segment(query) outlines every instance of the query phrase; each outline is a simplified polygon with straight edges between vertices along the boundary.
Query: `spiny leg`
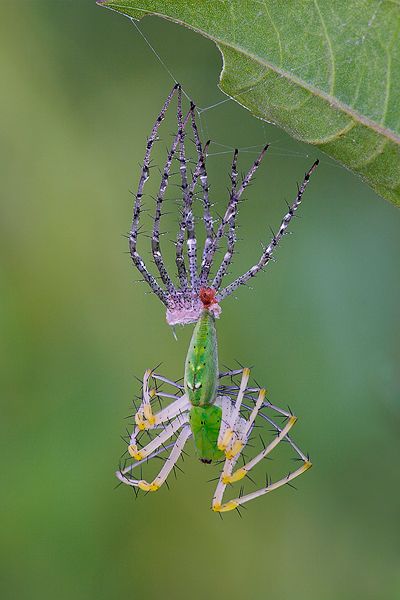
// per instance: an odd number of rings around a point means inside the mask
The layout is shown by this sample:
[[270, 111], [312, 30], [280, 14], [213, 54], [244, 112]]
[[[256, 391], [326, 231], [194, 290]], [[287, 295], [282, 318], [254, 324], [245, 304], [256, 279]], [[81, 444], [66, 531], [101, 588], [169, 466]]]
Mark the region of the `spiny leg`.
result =
[[[160, 222], [162, 211], [162, 205], [167, 187], [170, 174], [172, 161], [175, 155], [177, 146], [180, 141], [180, 131], [178, 131], [173, 141], [167, 156], [162, 175], [156, 202], [156, 209], [153, 226], [152, 241], [152, 252], [154, 259], [162, 280], [170, 294], [174, 294], [176, 291], [174, 286], [166, 270], [160, 248]], [[185, 128], [190, 116], [191, 112], [190, 110], [183, 120], [182, 127]]]
[[141, 430], [151, 427], [155, 425], [155, 418], [152, 411], [151, 404], [151, 400], [155, 395], [156, 391], [155, 388], [149, 389], [148, 383], [152, 373], [152, 369], [147, 369], [144, 374], [143, 379], [143, 383], [142, 402], [139, 407], [135, 415], [135, 420], [137, 427]]
[[[165, 461], [158, 475], [154, 478], [152, 482], [148, 482], [145, 480], [136, 480], [126, 476], [126, 473], [132, 471], [133, 468], [143, 463], [143, 457], [139, 462], [124, 469], [117, 471], [116, 475], [120, 481], [134, 487], [138, 487], [144, 491], [149, 492], [153, 492], [158, 490], [166, 480], [168, 476], [176, 464], [182, 452], [187, 440], [191, 435], [191, 431], [189, 425], [184, 425], [175, 443], [168, 445], [168, 448], [172, 446], [171, 453]], [[149, 459], [159, 454], [155, 451], [146, 458]], [[162, 441], [160, 445], [164, 445]]]
[[155, 379], [168, 384], [175, 387], [180, 390], [184, 390], [184, 385], [177, 382], [169, 379], [164, 376], [154, 373], [153, 372], [152, 377]]
[[256, 160], [253, 164], [244, 178], [237, 192], [230, 198], [227, 209], [221, 221], [207, 253], [202, 262], [200, 281], [201, 285], [205, 285], [207, 281], [212, 265], [215, 253], [218, 247], [218, 244], [225, 230], [226, 225], [235, 217], [237, 210], [238, 203], [243, 192], [250, 182], [253, 176], [260, 164], [269, 146], [265, 146]]
[[306, 174], [301, 185], [298, 189], [296, 199], [290, 207], [288, 212], [284, 217], [282, 221], [278, 233], [273, 238], [262, 254], [257, 264], [252, 267], [244, 274], [238, 278], [232, 283], [219, 292], [218, 297], [218, 301], [220, 301], [231, 294], [240, 286], [245, 284], [249, 279], [253, 277], [262, 269], [267, 265], [271, 258], [274, 250], [284, 235], [289, 224], [301, 202], [303, 194], [308, 184], [309, 180], [319, 163], [317, 159]]
[[[250, 406], [242, 401], [241, 407], [253, 413], [257, 407], [257, 415], [275, 428], [279, 435], [283, 428], [278, 425], [271, 417], [261, 412], [264, 408], [273, 410], [281, 415], [287, 420], [293, 416], [292, 412], [283, 409], [273, 404], [266, 399], [265, 398], [265, 390], [258, 387], [247, 387], [243, 398], [245, 398], [255, 402], [255, 406]], [[232, 396], [236, 396], [240, 388], [238, 385], [219, 385], [218, 390], [218, 395], [220, 396], [226, 394]], [[288, 434], [285, 439], [298, 455], [304, 462], [309, 460], [309, 458], [293, 441]], [[233, 377], [242, 373], [242, 369], [238, 369], [220, 373], [218, 378], [222, 379], [226, 377]], [[264, 400], [259, 408], [258, 405], [260, 401], [260, 394], [264, 392]], [[254, 393], [258, 393], [258, 397], [256, 401], [253, 396]]]
[[228, 446], [232, 438], [231, 427], [231, 417], [234, 406], [229, 396], [224, 396], [218, 395], [216, 403], [222, 410], [221, 421], [217, 445], [220, 450], [224, 452]]
[[[278, 435], [255, 457], [234, 473], [232, 475], [232, 461], [229, 457], [226, 462], [221, 477], [222, 483], [225, 484], [233, 483], [240, 480], [247, 475], [248, 472], [253, 468], [262, 460], [271, 453], [274, 448], [284, 439], [297, 420], [297, 418], [292, 415], [284, 427], [280, 429]], [[256, 407], [256, 414], [260, 407], [260, 406]], [[251, 430], [251, 425], [250, 427], [247, 433]], [[246, 441], [248, 440], [243, 436]], [[242, 446], [243, 449], [245, 443]]]
[[[254, 422], [256, 415], [268, 422], [280, 434], [283, 428], [276, 424], [274, 420], [269, 416], [261, 412], [262, 409], [269, 409], [274, 411], [288, 420], [293, 416], [292, 412], [281, 408], [273, 404], [265, 398], [265, 389], [258, 387], [247, 387], [243, 398], [251, 400], [255, 406], [250, 406], [242, 401], [240, 406], [251, 412], [249, 419]], [[218, 388], [218, 396], [226, 394], [232, 397], [236, 397], [240, 389], [239, 385], [222, 385], [220, 384]], [[284, 438], [304, 462], [310, 460], [293, 441], [287, 434]], [[221, 380], [227, 377], [232, 378], [242, 373], [243, 369], [237, 369], [219, 373], [219, 379]], [[255, 393], [258, 395], [256, 400], [253, 395]]]
[[[204, 175], [205, 170], [204, 161], [204, 156], [208, 148], [209, 142], [205, 144], [204, 149], [198, 159], [190, 184], [188, 184], [184, 146], [185, 127], [179, 127], [180, 149], [180, 169], [182, 181], [183, 199], [184, 202], [179, 227], [176, 245], [176, 258], [178, 269], [178, 273], [183, 291], [187, 289], [187, 278], [183, 253], [183, 246], [186, 232], [187, 234], [187, 248], [191, 288], [193, 292], [199, 292], [199, 285], [197, 269], [197, 242], [195, 230], [194, 216], [192, 208], [194, 192], [198, 179]], [[191, 115], [192, 129], [195, 122], [194, 110], [196, 106], [191, 102], [189, 114]], [[178, 123], [181, 123], [180, 111], [181, 104], [178, 98]], [[197, 149], [199, 149], [196, 142]]]
[[221, 372], [219, 374], [219, 379], [222, 379], [226, 377], [233, 377], [242, 373], [243, 369], [241, 368], [242, 369], [227, 370], [229, 371]]
[[[224, 256], [221, 264], [217, 272], [211, 285], [216, 290], [218, 290], [232, 260], [236, 243], [236, 229], [235, 227], [236, 223], [237, 209], [229, 221], [229, 229], [227, 235], [228, 241], [227, 246], [227, 250]], [[238, 175], [237, 164], [238, 150], [235, 149], [232, 163], [231, 174], [231, 195], [230, 193], [231, 202], [236, 192], [237, 180]]]
[[[266, 393], [265, 389], [258, 389], [258, 397], [252, 409], [243, 404], [243, 397], [245, 396], [247, 381], [247, 373], [248, 369], [244, 369], [242, 379], [241, 385], [237, 392], [237, 399], [234, 405], [229, 397], [225, 396], [220, 397], [220, 405], [222, 409], [222, 421], [218, 440], [219, 444], [219, 449], [225, 452], [226, 459], [223, 473], [229, 466], [229, 472], [230, 474], [243, 448], [247, 443], [253, 428], [255, 420], [260, 409], [263, 405]], [[243, 406], [251, 412], [247, 419], [240, 415], [240, 410]], [[237, 413], [236, 404], [239, 404], [239, 411]]]
[[[145, 371], [143, 378], [143, 384], [142, 401], [135, 415], [135, 421], [136, 427], [131, 437], [131, 444], [136, 444], [136, 437], [139, 431], [152, 429], [172, 419], [190, 408], [190, 404], [185, 394], [178, 396], [161, 392], [155, 388], [149, 389], [149, 381], [150, 377], [162, 380], [173, 385], [178, 385], [162, 377], [154, 374], [151, 369]], [[157, 413], [153, 413], [151, 405], [152, 399], [158, 396], [171, 398], [173, 402]]]
[[168, 398], [173, 400], [169, 405], [159, 411], [160, 412], [153, 413], [150, 403], [149, 404], [142, 402], [142, 403], [135, 415], [135, 421], [138, 431], [148, 430], [158, 426], [170, 420], [189, 408], [190, 408], [190, 403], [185, 393], [179, 397], [175, 395], [161, 392], [152, 389], [148, 395], [150, 400], [156, 397], [161, 398]]
[[164, 118], [169, 105], [179, 85], [176, 84], [168, 96], [161, 111], [154, 124], [150, 135], [148, 139], [140, 178], [135, 199], [133, 217], [129, 237], [129, 244], [130, 254], [133, 262], [153, 291], [161, 300], [167, 306], [167, 298], [165, 293], [159, 285], [153, 275], [148, 271], [142, 258], [137, 251], [137, 240], [139, 225], [139, 220], [144, 186], [149, 178], [150, 162], [150, 157], [152, 148], [157, 137], [159, 127]]
[[183, 195], [183, 206], [176, 243], [176, 262], [179, 280], [182, 290], [187, 290], [188, 286], [188, 282], [184, 257], [183, 254], [183, 248], [185, 235], [187, 224], [187, 214], [190, 209], [190, 205], [191, 203], [188, 192], [188, 186], [186, 160], [185, 153], [185, 131], [183, 123], [182, 108], [182, 99], [181, 88], [178, 91], [178, 124], [179, 146], [179, 155], [181, 182], [181, 187]]
[[230, 414], [223, 415], [224, 420], [227, 420], [227, 424], [223, 427], [221, 427], [218, 439], [218, 448], [225, 453], [227, 458], [232, 458], [240, 452], [243, 446], [242, 442], [235, 435], [235, 426], [239, 418], [241, 406], [246, 389], [250, 374], [250, 369], [244, 368], [242, 371], [242, 376], [240, 385], [235, 403], [229, 413]]
[[209, 190], [208, 179], [205, 162], [207, 154], [206, 150], [211, 142], [208, 140], [203, 149], [202, 148], [201, 142], [197, 126], [194, 112], [192, 112], [192, 120], [191, 120], [195, 143], [197, 151], [199, 164], [200, 164], [200, 180], [203, 192], [203, 218], [205, 229], [206, 237], [204, 245], [202, 260], [204, 261], [212, 241], [214, 235], [213, 224], [213, 220], [211, 216], [211, 206], [209, 198]]
[[[297, 421], [297, 418], [289, 413], [279, 410], [283, 414], [288, 414], [288, 420], [286, 425], [282, 428], [275, 424], [273, 420], [258, 412], [266, 404], [261, 399], [259, 394], [254, 410], [261, 416], [267, 419], [274, 426], [278, 433], [272, 442], [250, 461], [234, 472], [233, 471], [238, 455], [226, 460], [213, 498], [212, 507], [215, 512], [225, 512], [234, 509], [247, 502], [276, 489], [288, 483], [303, 473], [310, 468], [312, 464], [308, 457], [295, 445], [287, 434]], [[249, 494], [238, 497], [225, 503], [222, 502], [224, 493], [227, 485], [235, 483], [242, 479], [262, 460], [272, 452], [272, 450], [283, 440], [287, 440], [299, 456], [303, 463], [303, 465], [283, 478], [273, 483], [269, 483], [266, 487]], [[247, 408], [251, 408], [244, 405]]]
[[[204, 151], [198, 158], [197, 164], [193, 173], [191, 182], [188, 189], [188, 198], [182, 217], [186, 221], [187, 239], [187, 248], [192, 292], [199, 292], [199, 280], [197, 270], [197, 242], [195, 230], [194, 216], [192, 208], [194, 191], [198, 180], [202, 175], [205, 169], [204, 162], [205, 161], [204, 157], [207, 151], [210, 142], [207, 142], [204, 147]], [[195, 105], [191, 103], [192, 124], [194, 120], [194, 113]]]
[[[300, 460], [304, 462], [309, 462], [309, 458], [294, 442], [289, 435], [285, 435], [285, 439], [298, 455]], [[264, 402], [261, 408], [269, 408], [274, 410], [285, 417], [286, 419], [290, 419], [294, 415], [292, 413], [284, 410], [272, 404], [268, 402]], [[270, 417], [261, 412], [258, 412], [258, 416], [265, 420], [280, 434], [284, 428], [275, 423], [275, 421]], [[249, 406], [243, 403], [242, 406], [250, 411], [251, 409]]]
[[235, 509], [249, 501], [275, 490], [289, 483], [297, 477], [309, 469], [312, 465], [311, 461], [306, 461], [302, 466], [276, 482], [271, 483], [265, 487], [245, 495], [237, 497], [221, 505], [223, 492], [219, 501], [217, 495], [214, 498], [212, 507], [215, 512], [226, 512]]
[[139, 449], [134, 438], [134, 434], [133, 433], [128, 447], [128, 451], [132, 458], [139, 461], [147, 457], [158, 448], [161, 446], [179, 430], [184, 425], [189, 422], [189, 413], [187, 412], [182, 412], [173, 420], [168, 423], [161, 432], [146, 445]]
[[130, 485], [136, 485], [136, 483], [130, 483], [130, 481], [136, 482], [139, 480], [131, 480], [126, 476], [138, 467], [142, 467], [145, 463], [146, 464], [152, 459], [157, 457], [164, 452], [170, 450], [175, 444], [175, 442], [171, 442], [163, 445], [148, 456], [140, 461], [136, 461], [127, 465], [125, 459], [121, 465], [120, 463], [120, 467], [115, 473], [116, 477], [123, 483]]

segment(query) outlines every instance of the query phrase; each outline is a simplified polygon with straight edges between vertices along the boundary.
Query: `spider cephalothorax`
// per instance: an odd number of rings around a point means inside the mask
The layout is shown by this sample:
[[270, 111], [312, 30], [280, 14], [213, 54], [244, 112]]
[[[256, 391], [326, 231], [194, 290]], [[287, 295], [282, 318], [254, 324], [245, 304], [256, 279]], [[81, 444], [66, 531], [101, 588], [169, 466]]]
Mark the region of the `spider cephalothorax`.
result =
[[[227, 286], [221, 287], [233, 257], [236, 241], [235, 227], [239, 201], [266, 153], [268, 145], [263, 148], [256, 160], [239, 183], [237, 167], [238, 150], [234, 150], [231, 168], [231, 186], [227, 207], [216, 227], [212, 216], [206, 162], [207, 152], [210, 142], [202, 146], [195, 118], [195, 105], [191, 103], [188, 113], [183, 116], [181, 87], [177, 83], [167, 98], [148, 139], [135, 201], [133, 218], [129, 238], [129, 248], [133, 262], [153, 291], [167, 308], [166, 318], [169, 325], [185, 324], [197, 321], [204, 306], [200, 296], [201, 289], [214, 289], [216, 316], [220, 314], [219, 303], [264, 268], [271, 259], [274, 250], [284, 235], [289, 224], [300, 203], [310, 177], [317, 165], [317, 160], [305, 175], [302, 183], [298, 188], [295, 199], [285, 215], [277, 232], [263, 251], [257, 263]], [[160, 125], [175, 94], [177, 94], [177, 114], [178, 130], [169, 149], [162, 173], [157, 195], [151, 240], [151, 251], [159, 274], [160, 282], [149, 271], [137, 249], [137, 242], [142, 201], [145, 184], [149, 178], [152, 147], [157, 139]], [[176, 239], [176, 262], [178, 285], [172, 279], [165, 266], [160, 244], [160, 222], [173, 158], [178, 158], [183, 206]], [[195, 190], [201, 187], [205, 241], [201, 253], [201, 261], [198, 260], [198, 248], [193, 206]], [[190, 122], [196, 148], [197, 160], [192, 173], [188, 172], [185, 146], [186, 128]], [[216, 269], [215, 276], [211, 276], [214, 260], [224, 238], [226, 238], [226, 250], [221, 262]], [[187, 256], [185, 260], [185, 245]]]

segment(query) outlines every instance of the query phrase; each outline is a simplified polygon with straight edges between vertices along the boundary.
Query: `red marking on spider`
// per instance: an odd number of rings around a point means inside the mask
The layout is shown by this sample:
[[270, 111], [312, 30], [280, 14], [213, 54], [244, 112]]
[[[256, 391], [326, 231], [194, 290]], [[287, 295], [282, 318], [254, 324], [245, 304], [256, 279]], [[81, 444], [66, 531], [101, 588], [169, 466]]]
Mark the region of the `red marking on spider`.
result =
[[199, 296], [204, 308], [208, 309], [213, 305], [218, 303], [216, 299], [216, 290], [210, 287], [204, 287], [200, 289]]

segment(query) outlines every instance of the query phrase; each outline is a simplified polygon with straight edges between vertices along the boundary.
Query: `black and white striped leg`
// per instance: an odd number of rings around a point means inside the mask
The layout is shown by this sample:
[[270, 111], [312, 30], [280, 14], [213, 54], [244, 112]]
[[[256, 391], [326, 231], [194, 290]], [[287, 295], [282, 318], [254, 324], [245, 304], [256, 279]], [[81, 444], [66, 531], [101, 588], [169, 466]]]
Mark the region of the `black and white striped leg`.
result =
[[137, 239], [139, 227], [139, 222], [143, 192], [145, 184], [149, 178], [150, 162], [150, 158], [153, 145], [156, 140], [159, 127], [165, 116], [167, 110], [175, 93], [180, 88], [177, 83], [168, 96], [154, 124], [150, 135], [147, 141], [146, 149], [137, 191], [135, 198], [133, 217], [129, 237], [129, 248], [131, 257], [133, 262], [152, 290], [161, 300], [167, 306], [167, 296], [157, 282], [154, 276], [148, 271], [142, 258], [137, 250]]
[[247, 281], [253, 277], [269, 263], [275, 249], [284, 235], [289, 224], [301, 202], [303, 194], [308, 184], [309, 180], [319, 163], [318, 159], [305, 175], [302, 183], [298, 190], [295, 200], [284, 217], [277, 234], [273, 238], [262, 254], [257, 264], [251, 267], [248, 271], [218, 293], [217, 299], [220, 301], [230, 295], [239, 287], [247, 283]]
[[[221, 284], [223, 278], [226, 274], [233, 257], [236, 240], [236, 231], [235, 227], [236, 223], [237, 210], [236, 209], [229, 222], [229, 228], [227, 234], [227, 250], [224, 256], [221, 264], [216, 274], [212, 283], [212, 287], [216, 290], [218, 290]], [[235, 149], [232, 163], [231, 174], [231, 191], [230, 198], [232, 199], [236, 193], [238, 172], [237, 169], [237, 164], [238, 150]]]
[[218, 227], [217, 231], [203, 260], [201, 269], [200, 280], [201, 285], [205, 285], [209, 276], [215, 254], [218, 248], [218, 245], [225, 231], [225, 227], [229, 224], [232, 218], [235, 218], [237, 212], [238, 204], [243, 192], [250, 182], [253, 176], [260, 164], [268, 148], [267, 144], [263, 149], [258, 157], [249, 170], [236, 193], [230, 196], [227, 209]]
[[181, 186], [183, 197], [183, 204], [182, 213], [179, 225], [176, 244], [176, 264], [181, 290], [188, 290], [188, 282], [185, 262], [183, 253], [183, 249], [187, 224], [187, 216], [191, 206], [191, 200], [189, 194], [188, 185], [187, 170], [185, 152], [185, 132], [182, 113], [182, 96], [180, 88], [178, 91], [178, 124], [179, 146], [179, 157], [181, 182]]
[[[206, 163], [207, 149], [211, 141], [207, 141], [203, 150], [196, 122], [194, 111], [193, 110], [191, 123], [198, 157], [198, 161], [200, 165], [200, 181], [203, 193], [203, 219], [206, 236], [202, 256], [202, 260], [203, 262], [214, 237], [213, 220], [211, 214], [211, 205], [209, 197], [209, 190], [208, 177], [206, 167]], [[192, 106], [194, 108], [193, 103]]]
[[[160, 248], [160, 222], [162, 211], [162, 205], [165, 195], [171, 170], [172, 163], [181, 136], [179, 131], [174, 138], [169, 151], [167, 157], [163, 170], [159, 190], [156, 201], [156, 208], [153, 225], [152, 240], [152, 252], [154, 260], [160, 274], [162, 280], [166, 287], [169, 294], [175, 294], [176, 290], [166, 269], [164, 263]], [[183, 121], [182, 126], [184, 129], [190, 117], [191, 111], [189, 111]]]

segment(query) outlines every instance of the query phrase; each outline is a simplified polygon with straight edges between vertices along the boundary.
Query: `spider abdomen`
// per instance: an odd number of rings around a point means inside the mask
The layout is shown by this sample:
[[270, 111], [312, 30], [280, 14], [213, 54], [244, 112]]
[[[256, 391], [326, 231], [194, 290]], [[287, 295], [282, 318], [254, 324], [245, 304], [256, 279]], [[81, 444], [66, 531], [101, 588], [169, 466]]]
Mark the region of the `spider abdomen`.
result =
[[200, 460], [205, 463], [210, 463], [223, 457], [224, 453], [218, 449], [218, 438], [220, 430], [222, 415], [222, 411], [220, 407], [216, 405], [208, 405], [206, 406], [192, 406], [189, 413], [189, 422], [193, 435], [193, 439], [197, 454]]

